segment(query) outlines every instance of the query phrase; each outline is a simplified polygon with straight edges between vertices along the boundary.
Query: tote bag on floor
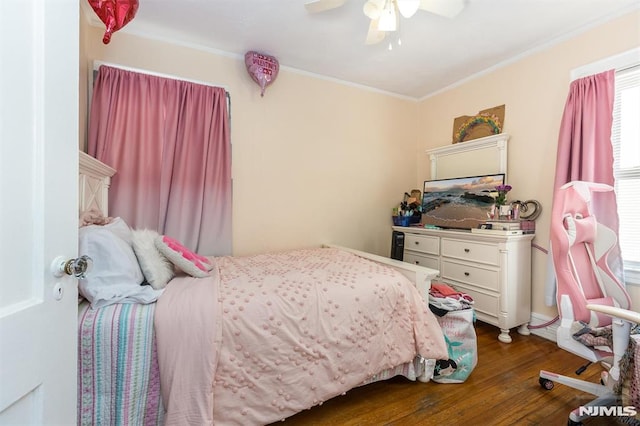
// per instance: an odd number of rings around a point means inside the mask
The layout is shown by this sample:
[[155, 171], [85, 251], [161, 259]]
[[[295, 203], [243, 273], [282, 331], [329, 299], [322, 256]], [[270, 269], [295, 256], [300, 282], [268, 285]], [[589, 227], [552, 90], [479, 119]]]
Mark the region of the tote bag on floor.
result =
[[440, 383], [462, 383], [467, 379], [477, 364], [478, 359], [477, 354], [477, 338], [474, 327], [474, 309], [462, 309], [464, 310], [450, 311], [443, 316], [438, 316], [437, 319], [443, 331], [448, 349], [449, 360], [437, 360], [434, 370], [433, 381]]

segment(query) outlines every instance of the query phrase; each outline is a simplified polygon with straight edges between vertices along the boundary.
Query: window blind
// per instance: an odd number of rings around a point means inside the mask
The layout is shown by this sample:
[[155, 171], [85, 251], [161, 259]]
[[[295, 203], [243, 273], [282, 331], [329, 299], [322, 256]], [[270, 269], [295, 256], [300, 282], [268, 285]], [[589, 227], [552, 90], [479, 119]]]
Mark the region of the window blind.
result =
[[612, 140], [614, 159], [614, 174], [620, 224], [619, 238], [622, 255], [624, 261], [625, 277], [630, 282], [640, 284], [640, 112], [640, 64], [616, 72], [615, 83], [615, 94], [612, 133]]

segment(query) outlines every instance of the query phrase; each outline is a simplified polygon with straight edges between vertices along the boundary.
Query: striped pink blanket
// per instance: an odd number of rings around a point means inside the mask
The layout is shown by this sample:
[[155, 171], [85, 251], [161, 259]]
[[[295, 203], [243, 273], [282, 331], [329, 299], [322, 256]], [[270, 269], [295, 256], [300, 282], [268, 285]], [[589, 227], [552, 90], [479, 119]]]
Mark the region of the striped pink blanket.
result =
[[78, 425], [163, 425], [164, 410], [160, 396], [160, 382], [153, 324], [155, 304], [146, 305], [136, 304], [116, 304], [97, 309], [91, 309], [89, 303], [85, 301], [79, 307], [78, 386]]

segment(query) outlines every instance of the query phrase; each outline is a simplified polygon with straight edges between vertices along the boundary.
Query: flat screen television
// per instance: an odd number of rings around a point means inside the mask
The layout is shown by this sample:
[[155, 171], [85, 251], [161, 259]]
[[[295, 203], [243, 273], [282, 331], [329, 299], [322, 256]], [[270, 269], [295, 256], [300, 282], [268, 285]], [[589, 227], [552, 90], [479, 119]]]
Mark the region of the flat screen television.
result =
[[483, 222], [487, 221], [491, 207], [494, 203], [494, 199], [491, 194], [495, 192], [495, 187], [504, 184], [506, 174], [494, 174], [490, 175], [473, 176], [434, 180], [428, 180], [424, 182], [422, 205], [422, 222], [426, 225], [433, 225], [443, 228], [466, 229], [476, 228]]

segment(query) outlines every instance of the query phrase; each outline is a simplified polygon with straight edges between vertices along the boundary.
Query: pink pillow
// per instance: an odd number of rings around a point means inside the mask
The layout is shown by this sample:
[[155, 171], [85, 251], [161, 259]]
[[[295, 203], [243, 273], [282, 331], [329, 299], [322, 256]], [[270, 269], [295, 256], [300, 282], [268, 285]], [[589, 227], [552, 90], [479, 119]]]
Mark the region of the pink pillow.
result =
[[205, 257], [197, 254], [185, 247], [179, 241], [167, 236], [157, 236], [154, 241], [156, 246], [161, 253], [177, 267], [189, 275], [200, 278], [209, 276], [208, 271], [212, 269], [213, 265], [211, 261]]

